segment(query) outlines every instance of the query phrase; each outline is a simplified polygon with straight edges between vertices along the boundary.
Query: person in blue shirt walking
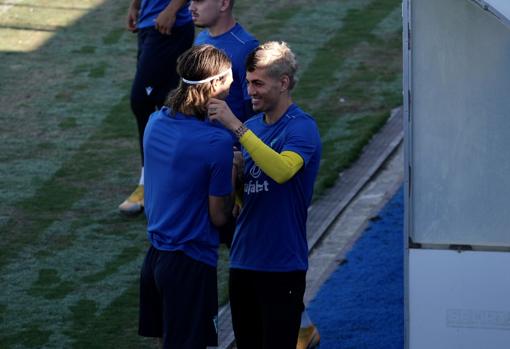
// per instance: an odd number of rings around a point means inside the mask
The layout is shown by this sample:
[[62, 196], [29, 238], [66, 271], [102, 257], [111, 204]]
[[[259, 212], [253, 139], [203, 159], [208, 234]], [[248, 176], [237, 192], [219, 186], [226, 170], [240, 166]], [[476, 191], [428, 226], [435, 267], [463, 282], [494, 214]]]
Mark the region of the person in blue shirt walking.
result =
[[197, 36], [195, 40], [195, 45], [206, 44], [210, 44], [224, 51], [231, 60], [233, 68], [233, 82], [228, 96], [226, 101], [233, 113], [243, 122], [253, 115], [250, 98], [247, 92], [245, 61], [249, 53], [260, 44], [255, 37], [244, 29], [235, 19], [233, 15], [234, 0], [191, 0], [190, 5], [190, 10], [194, 24], [200, 28], [205, 28]]
[[138, 185], [133, 193], [123, 202], [119, 206], [120, 212], [128, 216], [133, 216], [142, 212], [144, 207], [144, 166], [143, 135], [149, 116], [155, 111], [162, 107], [169, 92], [177, 86], [179, 79], [175, 68], [177, 59], [181, 54], [192, 46], [194, 38], [194, 27], [189, 9], [189, 0], [132, 0], [128, 10], [127, 27], [131, 32], [136, 32], [138, 36], [138, 48], [136, 72], [132, 86], [130, 99], [132, 112], [137, 120], [139, 144], [141, 156], [141, 173]]
[[248, 56], [246, 65], [248, 88], [254, 110], [260, 113], [243, 123], [235, 116], [224, 101], [212, 98], [208, 105], [209, 119], [218, 121], [237, 136], [241, 144], [245, 163], [243, 174], [244, 185], [242, 209], [238, 218], [230, 255], [230, 276], [229, 287], [233, 326], [238, 349], [262, 348], [296, 349], [302, 312], [304, 308], [303, 299], [306, 283], [305, 277], [308, 266], [308, 249], [306, 235], [307, 210], [311, 202], [314, 184], [319, 167], [322, 147], [316, 121], [292, 102], [291, 91], [294, 87], [297, 68], [295, 56], [284, 42], [268, 42], [258, 47]]
[[233, 163], [233, 141], [229, 132], [222, 127], [207, 120], [207, 103], [210, 97], [224, 99], [232, 82], [231, 62], [224, 53], [210, 45], [200, 45], [190, 49], [179, 58], [177, 70], [182, 79], [177, 89], [171, 92], [164, 108], [152, 114], [145, 130], [144, 138], [146, 203], [147, 233], [151, 245], [147, 253], [141, 270], [139, 335], [151, 337], [162, 337], [163, 348], [199, 349], [217, 345], [217, 313], [218, 307], [216, 269], [218, 256], [219, 236], [218, 229], [232, 219], [233, 195], [236, 173]]

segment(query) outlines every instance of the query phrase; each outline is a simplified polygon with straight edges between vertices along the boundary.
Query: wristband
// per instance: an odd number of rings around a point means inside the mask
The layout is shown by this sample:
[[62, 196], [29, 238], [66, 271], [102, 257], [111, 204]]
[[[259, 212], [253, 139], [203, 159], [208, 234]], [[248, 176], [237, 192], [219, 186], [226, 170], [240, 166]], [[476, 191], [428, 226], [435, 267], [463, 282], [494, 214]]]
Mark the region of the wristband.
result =
[[248, 128], [243, 124], [240, 126], [233, 132], [235, 136], [239, 139], [248, 131]]

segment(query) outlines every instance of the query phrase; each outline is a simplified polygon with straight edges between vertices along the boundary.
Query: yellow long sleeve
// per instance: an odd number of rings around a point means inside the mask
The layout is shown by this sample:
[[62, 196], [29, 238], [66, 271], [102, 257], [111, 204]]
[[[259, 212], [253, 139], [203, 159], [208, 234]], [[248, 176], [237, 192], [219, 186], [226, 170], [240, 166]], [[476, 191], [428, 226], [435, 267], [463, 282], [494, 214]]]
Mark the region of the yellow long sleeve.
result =
[[279, 184], [283, 184], [290, 179], [300, 170], [304, 163], [303, 158], [298, 153], [290, 151], [283, 151], [282, 153], [278, 153], [264, 143], [249, 129], [239, 140], [243, 146], [251, 156], [256, 164], [270, 177]]

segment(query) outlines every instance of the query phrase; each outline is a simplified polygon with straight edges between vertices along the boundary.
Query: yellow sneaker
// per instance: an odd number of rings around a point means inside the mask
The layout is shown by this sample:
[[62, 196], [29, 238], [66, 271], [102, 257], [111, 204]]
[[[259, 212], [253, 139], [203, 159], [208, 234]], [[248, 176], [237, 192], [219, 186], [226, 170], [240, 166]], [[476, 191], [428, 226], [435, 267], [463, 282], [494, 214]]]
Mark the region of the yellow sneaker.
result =
[[299, 333], [296, 349], [315, 349], [319, 347], [320, 341], [320, 335], [317, 329], [314, 325], [304, 328], [300, 328]]
[[119, 205], [119, 209], [121, 213], [127, 216], [135, 216], [143, 212], [144, 206], [144, 185], [138, 185], [134, 192], [121, 204]]

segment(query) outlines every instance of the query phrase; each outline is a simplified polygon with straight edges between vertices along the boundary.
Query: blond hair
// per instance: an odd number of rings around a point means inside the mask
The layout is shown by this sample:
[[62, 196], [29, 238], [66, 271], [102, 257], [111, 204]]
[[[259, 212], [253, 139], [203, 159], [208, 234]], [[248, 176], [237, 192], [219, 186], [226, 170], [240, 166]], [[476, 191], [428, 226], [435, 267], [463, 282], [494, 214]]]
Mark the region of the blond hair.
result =
[[277, 79], [285, 75], [289, 77], [289, 90], [292, 90], [297, 80], [295, 76], [298, 68], [296, 57], [289, 47], [285, 42], [270, 41], [260, 45], [248, 55], [246, 63], [246, 70], [251, 73], [257, 69], [265, 69], [269, 76]]

